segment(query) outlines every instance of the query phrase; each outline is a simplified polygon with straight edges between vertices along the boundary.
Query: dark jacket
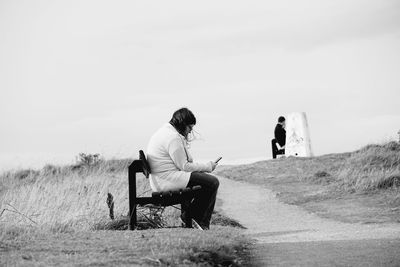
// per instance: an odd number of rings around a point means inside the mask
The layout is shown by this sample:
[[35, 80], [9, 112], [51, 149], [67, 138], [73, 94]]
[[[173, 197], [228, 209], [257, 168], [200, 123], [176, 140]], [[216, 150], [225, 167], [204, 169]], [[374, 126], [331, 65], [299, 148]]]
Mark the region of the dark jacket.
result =
[[277, 142], [281, 147], [285, 145], [286, 141], [286, 132], [282, 125], [281, 124], [277, 124], [275, 128], [274, 135]]

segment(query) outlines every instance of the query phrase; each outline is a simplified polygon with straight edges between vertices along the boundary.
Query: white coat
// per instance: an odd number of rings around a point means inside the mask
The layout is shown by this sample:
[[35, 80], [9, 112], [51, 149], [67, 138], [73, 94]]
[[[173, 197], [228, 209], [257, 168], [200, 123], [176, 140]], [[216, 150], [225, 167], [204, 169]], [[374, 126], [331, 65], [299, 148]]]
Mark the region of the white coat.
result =
[[186, 187], [189, 181], [191, 173], [195, 171], [204, 172], [212, 172], [212, 162], [202, 163], [195, 163], [189, 152], [185, 138], [177, 132], [177, 131], [171, 124], [167, 123], [154, 133], [148, 144], [146, 153], [147, 155], [147, 159], [151, 169], [150, 182], [151, 189], [155, 192], [182, 189]]

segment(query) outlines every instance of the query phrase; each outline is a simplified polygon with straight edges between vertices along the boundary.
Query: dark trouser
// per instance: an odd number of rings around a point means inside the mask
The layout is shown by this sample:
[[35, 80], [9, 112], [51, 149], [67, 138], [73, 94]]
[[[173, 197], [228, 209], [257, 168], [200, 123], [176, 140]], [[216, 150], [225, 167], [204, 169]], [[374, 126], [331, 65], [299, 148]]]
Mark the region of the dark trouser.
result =
[[191, 217], [203, 228], [208, 229], [210, 224], [211, 216], [215, 205], [217, 192], [219, 185], [218, 179], [214, 176], [206, 173], [200, 172], [192, 172], [189, 180], [188, 187], [192, 187], [198, 185], [202, 187], [193, 200], [182, 203], [181, 207], [182, 211], [182, 218], [185, 222], [187, 227], [191, 227]]
[[271, 141], [272, 151], [272, 158], [275, 159], [277, 155], [281, 154], [285, 154], [285, 149], [282, 149], [278, 150], [277, 143], [276, 139], [272, 139]]

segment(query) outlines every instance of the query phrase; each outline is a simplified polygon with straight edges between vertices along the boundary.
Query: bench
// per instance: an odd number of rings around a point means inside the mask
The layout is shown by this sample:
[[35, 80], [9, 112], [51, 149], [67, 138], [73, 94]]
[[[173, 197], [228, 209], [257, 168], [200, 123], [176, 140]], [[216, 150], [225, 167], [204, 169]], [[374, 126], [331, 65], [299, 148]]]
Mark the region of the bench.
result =
[[158, 192], [153, 192], [151, 197], [138, 197], [136, 189], [136, 173], [143, 173], [146, 178], [150, 178], [149, 177], [151, 170], [144, 153], [141, 149], [139, 152], [139, 159], [133, 161], [130, 165], [128, 169], [129, 189], [129, 223], [128, 230], [135, 230], [137, 227], [137, 207], [151, 204], [162, 207], [170, 206], [174, 205], [181, 204], [185, 201], [193, 199], [196, 194], [201, 188], [201, 186], [195, 186], [191, 188], [187, 188], [174, 191]]

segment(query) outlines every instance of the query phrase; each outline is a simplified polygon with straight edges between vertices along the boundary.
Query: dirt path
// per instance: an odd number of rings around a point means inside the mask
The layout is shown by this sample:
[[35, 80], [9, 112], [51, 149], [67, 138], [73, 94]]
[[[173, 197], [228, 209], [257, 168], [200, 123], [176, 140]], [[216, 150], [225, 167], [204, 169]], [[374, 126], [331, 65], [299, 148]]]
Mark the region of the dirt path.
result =
[[[359, 244], [371, 244], [363, 249], [369, 256], [381, 248], [386, 248], [385, 251], [393, 247], [393, 257], [387, 257], [392, 263], [400, 264], [400, 237], [400, 224], [349, 224], [321, 218], [305, 211], [294, 205], [289, 205], [279, 202], [272, 191], [263, 187], [219, 177], [220, 181], [219, 197], [222, 201], [221, 211], [237, 221], [247, 228], [246, 232], [258, 241], [258, 255], [260, 262], [266, 263], [262, 260], [268, 260], [268, 264], [280, 265], [279, 254], [271, 258], [272, 248], [282, 247], [283, 251], [278, 249], [275, 253], [291, 252], [296, 251], [294, 242], [299, 244], [294, 257], [296, 265], [302, 265], [297, 256], [306, 254], [314, 246], [313, 251], [323, 249], [316, 255], [319, 257], [329, 251], [335, 251], [339, 254], [327, 253], [326, 258], [329, 262], [346, 252], [365, 246]], [[366, 255], [360, 254], [360, 258], [354, 258], [358, 264]], [[379, 266], [391, 265], [384, 262], [380, 259]], [[323, 250], [325, 242], [330, 242], [327, 249]], [[353, 262], [345, 262], [344, 265], [354, 265]], [[313, 264], [313, 262], [306, 261], [304, 265]], [[370, 240], [379, 240], [381, 246], [375, 242]], [[266, 253], [263, 249], [268, 249], [270, 254]], [[263, 258], [263, 254], [270, 255]], [[320, 261], [313, 265], [320, 265]], [[332, 249], [332, 246], [339, 249]], [[307, 256], [308, 261], [311, 256]], [[334, 264], [342, 264], [337, 262]]]

